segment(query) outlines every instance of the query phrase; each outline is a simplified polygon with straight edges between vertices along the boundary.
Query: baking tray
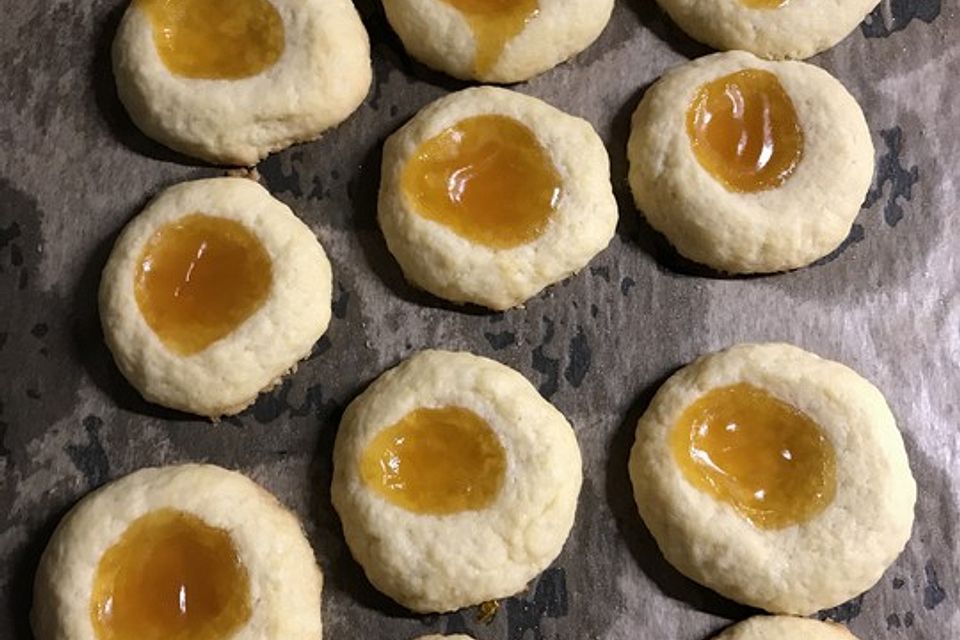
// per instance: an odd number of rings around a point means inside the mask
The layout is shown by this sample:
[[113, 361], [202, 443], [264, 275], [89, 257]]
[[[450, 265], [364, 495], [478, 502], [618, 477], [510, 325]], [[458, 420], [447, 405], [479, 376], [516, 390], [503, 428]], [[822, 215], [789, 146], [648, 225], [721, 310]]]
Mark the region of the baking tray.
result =
[[[335, 265], [334, 319], [310, 360], [242, 415], [214, 424], [146, 404], [118, 373], [102, 340], [96, 308], [98, 277], [117, 233], [154, 193], [175, 182], [224, 173], [166, 150], [137, 131], [118, 102], [109, 65], [110, 44], [126, 1], [3, 1], [0, 25], [0, 432], [0, 638], [27, 639], [32, 577], [41, 551], [63, 513], [89, 490], [143, 466], [203, 460], [240, 470], [266, 486], [301, 517], [326, 576], [324, 606], [326, 637], [410, 638], [427, 631], [468, 631], [481, 640], [703, 638], [751, 612], [685, 579], [663, 560], [635, 511], [625, 464], [636, 420], [665, 376], [701, 354], [743, 341], [785, 340], [854, 367], [883, 389], [899, 421], [919, 486], [916, 526], [907, 549], [870, 592], [821, 615], [845, 622], [862, 638], [960, 638], [958, 522], [960, 459], [958, 396], [960, 389], [960, 180], [960, 32], [954, 0], [886, 0], [842, 44], [812, 60], [843, 81], [864, 107], [877, 151], [877, 174], [865, 204], [844, 247], [811, 268], [769, 277], [721, 278], [683, 260], [636, 214], [626, 183], [625, 149], [630, 116], [645, 88], [668, 67], [709, 51], [682, 34], [650, 0], [618, 0], [610, 24], [596, 43], [574, 60], [516, 88], [591, 121], [608, 145], [621, 218], [615, 240], [585, 270], [518, 309], [500, 314], [451, 307], [406, 285], [374, 221], [382, 140], [425, 104], [465, 85], [410, 61], [374, 0], [357, 3], [372, 38], [375, 84], [359, 112], [319, 141], [274, 154], [258, 167], [262, 182], [314, 228]], [[374, 376], [425, 346], [464, 349], [497, 359], [523, 372], [574, 424], [584, 455], [585, 478], [575, 527], [562, 555], [526, 592], [505, 601], [492, 623], [479, 622], [475, 609], [439, 616], [413, 616], [373, 590], [347, 551], [329, 496], [332, 444], [342, 409]]]

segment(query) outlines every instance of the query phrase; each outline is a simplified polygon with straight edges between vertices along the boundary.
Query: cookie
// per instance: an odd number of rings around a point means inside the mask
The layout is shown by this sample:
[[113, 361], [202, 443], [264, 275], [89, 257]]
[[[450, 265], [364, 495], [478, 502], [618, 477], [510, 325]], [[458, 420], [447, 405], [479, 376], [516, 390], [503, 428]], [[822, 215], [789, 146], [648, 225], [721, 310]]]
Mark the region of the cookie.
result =
[[800, 618], [789, 616], [756, 616], [731, 627], [714, 638], [714, 640], [855, 640], [857, 638], [841, 625], [812, 619]]
[[837, 80], [819, 68], [800, 62], [768, 62], [741, 51], [707, 56], [671, 70], [647, 91], [633, 116], [628, 148], [630, 184], [636, 203], [652, 227], [664, 234], [683, 256], [727, 273], [758, 273], [782, 271], [804, 266], [834, 251], [848, 235], [871, 183], [874, 165], [874, 150], [864, 116], [856, 101]]
[[404, 606], [418, 612], [445, 612], [517, 594], [558, 556], [573, 524], [582, 477], [580, 450], [570, 424], [521, 374], [499, 363], [466, 353], [423, 351], [382, 375], [347, 407], [335, 441], [332, 501], [341, 519], [348, 547], [375, 587]]
[[605, 148], [590, 123], [564, 113], [534, 98], [500, 88], [483, 87], [457, 92], [430, 104], [387, 140], [384, 149], [378, 218], [389, 248], [410, 282], [440, 297], [458, 303], [472, 303], [498, 310], [518, 306], [549, 285], [578, 271], [607, 246], [614, 233], [618, 213], [610, 181], [609, 162]]
[[123, 17], [113, 45], [113, 67], [119, 96], [135, 124], [147, 135], [172, 149], [216, 164], [253, 165], [269, 153], [299, 142], [316, 139], [323, 131], [344, 121], [360, 104], [368, 92], [372, 76], [368, 37], [350, 0], [133, 0]]
[[321, 639], [321, 598], [322, 576], [297, 519], [271, 495], [243, 475], [211, 465], [186, 465], [144, 469], [108, 484], [81, 500], [61, 521], [42, 556], [35, 580], [31, 621], [36, 640], [70, 640], [225, 637], [241, 640]]
[[881, 392], [847, 367], [785, 344], [740, 345], [702, 358], [673, 375], [658, 392], [638, 424], [629, 467], [638, 510], [666, 559], [685, 575], [734, 600], [776, 613], [807, 614], [840, 604], [872, 587], [904, 548], [912, 528], [916, 488], [899, 430]]
[[252, 403], [261, 391], [272, 386], [308, 354], [330, 321], [332, 278], [330, 265], [314, 233], [285, 206], [257, 183], [243, 178], [217, 178], [181, 183], [162, 191], [124, 230], [116, 242], [102, 274], [100, 290], [100, 312], [104, 336], [121, 372], [148, 401], [211, 418], [236, 413]]
[[707, 4], [696, 0], [657, 0], [660, 6], [691, 37], [715, 48], [723, 50], [745, 50], [766, 58], [777, 59], [787, 58], [804, 59], [832, 47], [848, 36], [878, 4], [878, 0], [846, 0], [842, 2], [827, 0], [716, 0]]
[[613, 0], [519, 0], [510, 2], [477, 0], [383, 0], [388, 20], [410, 54], [424, 64], [458, 78], [498, 83], [511, 83], [528, 79], [559, 64], [590, 46], [606, 26], [613, 8]]

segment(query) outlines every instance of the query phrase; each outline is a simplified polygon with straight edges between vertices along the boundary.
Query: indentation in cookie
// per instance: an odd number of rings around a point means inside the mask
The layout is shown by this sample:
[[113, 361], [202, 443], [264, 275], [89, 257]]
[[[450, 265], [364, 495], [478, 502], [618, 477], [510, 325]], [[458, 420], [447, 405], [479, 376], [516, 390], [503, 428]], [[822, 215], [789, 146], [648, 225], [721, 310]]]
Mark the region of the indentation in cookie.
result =
[[836, 462], [834, 449], [819, 425], [803, 412], [755, 386], [740, 383], [714, 389], [702, 395], [682, 413], [671, 433], [671, 450], [686, 479], [700, 489], [729, 504], [756, 526], [767, 529], [783, 528], [812, 519], [832, 502], [836, 489]]
[[748, 193], [779, 187], [794, 173], [803, 156], [804, 138], [793, 103], [774, 73], [757, 69], [745, 69], [708, 82], [699, 88], [687, 111], [686, 128], [695, 155], [700, 164], [730, 191]]
[[420, 215], [444, 225], [465, 239], [497, 249], [511, 248], [530, 242], [542, 234], [562, 197], [562, 181], [548, 154], [528, 127], [512, 118], [500, 115], [483, 115], [464, 119], [421, 144], [403, 171], [403, 188]]
[[180, 218], [159, 229], [146, 244], [135, 272], [135, 294], [141, 313], [148, 324], [168, 348], [182, 355], [198, 353], [216, 341], [230, 334], [265, 303], [273, 281], [271, 259], [257, 237], [237, 221], [195, 213]]
[[250, 580], [230, 536], [225, 530], [212, 527], [194, 515], [171, 509], [158, 509], [132, 522], [119, 540], [104, 553], [97, 567], [90, 607], [93, 625], [99, 640], [212, 640], [231, 636], [247, 622], [251, 615]]
[[274, 6], [267, 0], [138, 0], [139, 6], [148, 14], [152, 27], [154, 44], [163, 63], [174, 74], [191, 78], [233, 80], [255, 76], [272, 67], [283, 54], [285, 35], [283, 21]]
[[483, 509], [495, 500], [504, 482], [506, 466], [506, 453], [496, 434], [482, 417], [463, 407], [450, 406], [439, 408], [418, 408], [404, 416], [400, 421], [380, 431], [365, 449], [361, 457], [360, 470], [362, 481], [392, 503], [414, 513], [440, 515]]

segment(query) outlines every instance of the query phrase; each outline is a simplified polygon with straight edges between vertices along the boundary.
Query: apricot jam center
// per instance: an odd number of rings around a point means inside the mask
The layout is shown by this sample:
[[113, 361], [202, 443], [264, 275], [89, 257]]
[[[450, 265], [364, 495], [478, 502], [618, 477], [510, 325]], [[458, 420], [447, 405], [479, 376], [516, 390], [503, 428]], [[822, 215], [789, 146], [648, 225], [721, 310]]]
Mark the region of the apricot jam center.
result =
[[836, 486], [836, 463], [834, 450], [820, 427], [801, 411], [752, 385], [741, 383], [712, 390], [701, 396], [685, 410], [673, 428], [670, 438], [673, 455], [687, 480], [700, 489], [731, 505], [755, 526], [766, 529], [783, 528], [809, 520], [825, 509], [834, 498]]
[[496, 115], [482, 115], [463, 120], [420, 145], [405, 167], [402, 179], [404, 191], [413, 202], [419, 214], [446, 226], [465, 239], [493, 248], [512, 248], [534, 240], [542, 233], [559, 202], [562, 192], [561, 179], [546, 151], [529, 128], [512, 118]]
[[227, 532], [210, 526], [194, 515], [170, 509], [159, 509], [135, 520], [116, 543], [103, 554], [96, 570], [91, 601], [91, 617], [98, 640], [218, 640], [230, 637], [247, 622], [251, 614], [249, 577]]
[[163, 63], [174, 74], [191, 78], [206, 79], [239, 79], [254, 76], [273, 66], [281, 56], [284, 48], [284, 27], [282, 19], [269, 0], [136, 0], [150, 18], [155, 46]]
[[190, 214], [160, 229], [146, 244], [137, 266], [134, 286], [137, 302], [145, 320], [167, 347], [183, 356], [197, 353], [233, 331], [264, 304], [271, 286], [272, 270], [270, 258], [257, 238], [240, 223], [232, 220], [200, 214]]
[[363, 482], [393, 504], [415, 513], [441, 515], [483, 509], [494, 501], [504, 481], [506, 466], [505, 452], [497, 436], [485, 420], [470, 410], [460, 407], [451, 406], [442, 408], [419, 408], [407, 414], [399, 422], [380, 431], [361, 455], [360, 471]]
[[792, 101], [774, 74], [764, 70], [748, 69], [719, 78], [700, 87], [687, 111], [686, 126], [691, 145], [699, 163], [730, 191], [746, 193], [775, 188], [783, 184], [795, 170], [803, 155], [804, 138]]
[[475, 44], [474, 73], [481, 76], [490, 71], [499, 58], [506, 44], [521, 32], [527, 23], [539, 13], [539, 0], [442, 0], [462, 12], [469, 23], [474, 36]]

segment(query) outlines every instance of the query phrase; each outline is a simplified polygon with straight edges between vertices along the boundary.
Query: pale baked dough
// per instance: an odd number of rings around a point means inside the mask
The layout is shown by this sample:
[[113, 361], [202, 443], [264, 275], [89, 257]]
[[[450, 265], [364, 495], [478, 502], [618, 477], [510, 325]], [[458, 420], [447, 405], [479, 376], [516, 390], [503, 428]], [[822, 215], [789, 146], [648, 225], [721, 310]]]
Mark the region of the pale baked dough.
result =
[[136, 125], [148, 136], [180, 152], [215, 163], [252, 166], [269, 153], [299, 142], [316, 139], [323, 131], [342, 122], [360, 105], [368, 91], [372, 76], [368, 36], [350, 0], [270, 0], [280, 16], [285, 30], [285, 48], [276, 64], [256, 76], [235, 80], [197, 79], [175, 75], [165, 66], [154, 45], [150, 19], [135, 1], [130, 4], [122, 20], [113, 45], [113, 65], [119, 96]]
[[[504, 89], [483, 86], [451, 94], [427, 106], [385, 142], [379, 200], [379, 221], [388, 245], [410, 282], [440, 297], [459, 303], [473, 303], [500, 310], [520, 305], [547, 286], [559, 281], [578, 271], [607, 246], [615, 231], [618, 213], [610, 182], [609, 161], [604, 145], [589, 122], [564, 113], [537, 99]], [[561, 179], [563, 191], [560, 202], [542, 234], [531, 242], [509, 249], [495, 249], [472, 242], [443, 225], [418, 214], [402, 186], [402, 172], [419, 145], [466, 118], [486, 114], [509, 116], [529, 128], [550, 156]]]
[[[777, 613], [807, 614], [840, 604], [870, 588], [903, 549], [911, 533], [916, 490], [900, 432], [881, 392], [849, 368], [786, 344], [741, 345], [703, 357], [675, 374], [659, 390], [638, 425], [629, 468], [638, 509], [666, 559], [685, 575], [736, 601]], [[811, 520], [781, 529], [762, 529], [754, 526], [730, 505], [717, 500], [689, 483], [676, 463], [667, 436], [686, 407], [709, 390], [744, 381], [803, 411], [820, 426], [836, 452], [836, 493], [833, 502]]]
[[[285, 205], [252, 180], [241, 178], [219, 178], [180, 183], [161, 192], [122, 232], [103, 271], [99, 295], [100, 313], [105, 339], [121, 372], [148, 401], [211, 418], [237, 413], [253, 402], [261, 391], [272, 386], [307, 355], [328, 326], [331, 313], [332, 272], [329, 261], [312, 231]], [[134, 282], [136, 268], [146, 242], [164, 225], [193, 212], [239, 221], [257, 237], [272, 261], [273, 281], [264, 304], [234, 331], [196, 354], [183, 356], [167, 348], [143, 318], [135, 296]]]
[[[664, 234], [683, 256], [725, 272], [738, 273], [775, 272], [804, 266], [832, 252], [847, 236], [871, 183], [874, 166], [874, 150], [867, 125], [858, 103], [835, 78], [817, 67], [799, 62], [768, 62], [742, 51], [710, 55], [672, 69], [648, 90], [634, 114], [628, 148], [630, 185], [637, 205], [653, 227]], [[793, 103], [804, 138], [803, 155], [793, 174], [778, 188], [751, 193], [738, 193], [730, 191], [700, 164], [693, 152], [686, 128], [687, 109], [699, 88], [707, 82], [744, 69], [760, 69], [774, 73]]]
[[133, 521], [155, 510], [169, 508], [194, 515], [213, 527], [227, 530], [250, 577], [251, 619], [231, 638], [235, 640], [286, 640], [290, 638], [321, 640], [321, 601], [322, 575], [296, 517], [284, 508], [272, 495], [241, 474], [211, 465], [188, 465], [143, 469], [110, 483], [85, 497], [63, 518], [43, 553], [35, 580], [31, 621], [36, 640], [97, 640], [90, 613], [93, 582], [101, 556], [115, 544]]
[[832, 47], [851, 33], [864, 18], [878, 4], [878, 0], [789, 0], [778, 9], [750, 8], [740, 0], [658, 0], [659, 4], [684, 31], [695, 39], [721, 50], [746, 50], [766, 58], [779, 59], [783, 58], [804, 59]]
[[855, 636], [844, 627], [838, 624], [810, 619], [787, 616], [755, 616], [731, 627], [714, 638], [714, 640], [856, 640]]
[[[444, 612], [517, 594], [558, 556], [572, 526], [582, 478], [580, 452], [573, 430], [562, 414], [545, 400], [521, 374], [495, 361], [461, 352], [423, 351], [384, 374], [347, 407], [335, 440], [332, 500], [342, 522], [347, 544], [374, 586], [404, 606], [418, 612]], [[442, 516], [417, 514], [392, 504], [364, 484], [357, 468], [362, 453], [375, 435], [418, 407], [439, 407], [453, 405], [463, 407], [483, 417], [499, 438], [507, 456], [506, 478], [501, 491], [488, 508]]]
[[476, 44], [469, 22], [460, 10], [442, 0], [382, 0], [387, 18], [410, 54], [425, 64], [458, 78], [500, 83], [519, 82], [548, 70], [584, 50], [597, 39], [609, 20], [614, 4], [613, 0], [539, 0], [539, 13], [529, 20], [521, 32], [506, 43], [498, 59], [489, 70], [478, 75], [474, 67]]

